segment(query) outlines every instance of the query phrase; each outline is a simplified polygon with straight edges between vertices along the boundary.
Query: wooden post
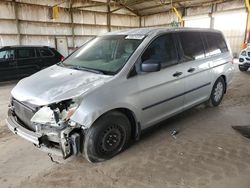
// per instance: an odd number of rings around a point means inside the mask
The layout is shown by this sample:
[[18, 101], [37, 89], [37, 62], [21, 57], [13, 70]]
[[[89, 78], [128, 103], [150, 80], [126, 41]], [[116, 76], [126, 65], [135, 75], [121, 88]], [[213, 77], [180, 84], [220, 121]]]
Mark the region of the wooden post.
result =
[[69, 8], [70, 14], [71, 27], [72, 41], [73, 48], [75, 48], [75, 38], [74, 23], [73, 14], [72, 9], [73, 5], [72, 0], [70, 0], [70, 10]]
[[17, 33], [18, 41], [18, 45], [21, 45], [21, 38], [20, 29], [20, 25], [18, 17], [18, 9], [17, 5], [16, 0], [13, 0], [14, 6], [15, 19], [16, 23]]
[[112, 31], [111, 30], [111, 15], [110, 4], [110, 0], [107, 0], [107, 24], [108, 32]]

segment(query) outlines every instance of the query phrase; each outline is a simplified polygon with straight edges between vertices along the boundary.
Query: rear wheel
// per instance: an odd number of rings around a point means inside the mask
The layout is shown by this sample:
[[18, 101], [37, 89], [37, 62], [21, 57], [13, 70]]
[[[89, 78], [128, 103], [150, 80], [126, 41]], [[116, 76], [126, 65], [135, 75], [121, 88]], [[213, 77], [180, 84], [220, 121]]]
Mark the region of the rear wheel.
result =
[[239, 70], [243, 72], [248, 70], [249, 67], [246, 67], [239, 65]]
[[220, 105], [220, 104], [222, 100], [226, 89], [226, 85], [225, 80], [221, 77], [219, 77], [214, 84], [214, 86], [213, 86], [209, 101], [207, 102], [208, 106], [212, 107], [216, 107], [216, 106]]
[[131, 134], [131, 125], [129, 119], [123, 114], [119, 112], [113, 111], [100, 117], [90, 128], [86, 133], [85, 137], [84, 146], [84, 152], [86, 159], [92, 162], [98, 162], [106, 160], [111, 158], [117, 154], [125, 148], [128, 144], [130, 140]]

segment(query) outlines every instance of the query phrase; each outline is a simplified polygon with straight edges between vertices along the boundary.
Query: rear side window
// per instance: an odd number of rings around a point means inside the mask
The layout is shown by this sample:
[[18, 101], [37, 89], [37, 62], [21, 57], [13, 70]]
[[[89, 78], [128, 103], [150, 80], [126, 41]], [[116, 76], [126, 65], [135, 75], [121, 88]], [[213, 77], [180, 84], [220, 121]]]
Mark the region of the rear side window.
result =
[[54, 55], [51, 50], [45, 48], [41, 48], [39, 49], [40, 55], [40, 56], [45, 57], [50, 57]]
[[161, 36], [159, 37], [152, 42], [143, 54], [141, 60], [142, 58], [142, 62], [146, 61], [147, 60], [155, 60], [160, 62], [162, 66], [163, 67], [164, 67], [178, 63], [177, 52], [174, 39], [172, 34], [167, 34], [163, 36]]
[[25, 49], [17, 49], [17, 56], [19, 59], [26, 58], [34, 58], [35, 56], [35, 50], [32, 48], [25, 48], [27, 49], [23, 48]]
[[209, 56], [219, 54], [225, 52], [229, 51], [228, 50], [226, 43], [224, 39], [220, 33], [205, 33], [205, 37], [207, 41], [207, 45], [208, 45], [206, 48], [206, 56]]
[[178, 33], [180, 41], [183, 51], [183, 57], [185, 61], [189, 61], [203, 58], [205, 57], [204, 48], [203, 42], [201, 38], [201, 34], [198, 32], [182, 32]]
[[0, 61], [3, 61], [9, 59], [13, 59], [14, 57], [14, 50], [2, 50], [4, 51], [0, 51]]

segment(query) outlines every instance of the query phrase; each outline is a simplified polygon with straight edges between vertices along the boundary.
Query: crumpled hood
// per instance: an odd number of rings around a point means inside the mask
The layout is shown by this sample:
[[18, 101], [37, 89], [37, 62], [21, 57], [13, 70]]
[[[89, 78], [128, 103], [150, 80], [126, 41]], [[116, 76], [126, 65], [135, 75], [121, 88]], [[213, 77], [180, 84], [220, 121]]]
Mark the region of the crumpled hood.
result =
[[68, 99], [72, 98], [77, 97], [85, 93], [92, 88], [101, 85], [107, 81], [110, 80], [111, 76], [103, 75], [84, 71], [65, 68], [60, 66], [54, 65], [39, 72], [29, 77], [22, 79], [14, 88], [11, 92], [12, 96], [16, 99], [23, 102], [27, 102], [32, 104], [41, 106], [42, 105], [46, 105]]

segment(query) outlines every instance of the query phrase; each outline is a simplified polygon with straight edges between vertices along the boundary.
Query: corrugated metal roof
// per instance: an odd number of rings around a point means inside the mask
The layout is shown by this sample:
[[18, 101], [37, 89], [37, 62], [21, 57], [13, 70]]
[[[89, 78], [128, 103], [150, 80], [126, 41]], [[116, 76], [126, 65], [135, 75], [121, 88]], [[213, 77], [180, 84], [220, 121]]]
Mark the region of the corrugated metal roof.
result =
[[[111, 11], [112, 10], [118, 10], [122, 8], [124, 8], [134, 13], [134, 14], [142, 16], [149, 15], [157, 13], [166, 12], [172, 9], [173, 5], [176, 8], [181, 8], [181, 9], [189, 7], [198, 7], [205, 6], [216, 3], [221, 3], [230, 1], [234, 1], [232, 0], [110, 0]], [[105, 0], [87, 0], [88, 6], [94, 5], [92, 6], [98, 6], [98, 3], [100, 6], [104, 6], [105, 2], [108, 2]], [[83, 0], [75, 0], [75, 2], [82, 2], [83, 4]]]

